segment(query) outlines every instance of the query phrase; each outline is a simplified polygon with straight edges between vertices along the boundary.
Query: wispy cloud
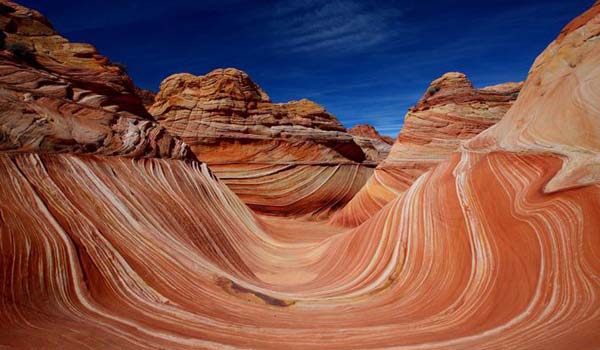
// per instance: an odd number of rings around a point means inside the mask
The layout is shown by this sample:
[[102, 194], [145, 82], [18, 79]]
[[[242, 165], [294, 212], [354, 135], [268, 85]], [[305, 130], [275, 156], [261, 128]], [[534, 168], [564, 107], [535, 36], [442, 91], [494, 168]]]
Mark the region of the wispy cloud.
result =
[[310, 0], [302, 1], [286, 1], [280, 4], [274, 11], [274, 17], [270, 23], [271, 28], [277, 39], [273, 46], [280, 51], [293, 52], [306, 52], [321, 51], [338, 52], [359, 51], [364, 50], [382, 43], [398, 32], [398, 30], [390, 30], [391, 26], [401, 15], [400, 11], [380, 6], [370, 6], [368, 2], [351, 0], [337, 0], [326, 2]]

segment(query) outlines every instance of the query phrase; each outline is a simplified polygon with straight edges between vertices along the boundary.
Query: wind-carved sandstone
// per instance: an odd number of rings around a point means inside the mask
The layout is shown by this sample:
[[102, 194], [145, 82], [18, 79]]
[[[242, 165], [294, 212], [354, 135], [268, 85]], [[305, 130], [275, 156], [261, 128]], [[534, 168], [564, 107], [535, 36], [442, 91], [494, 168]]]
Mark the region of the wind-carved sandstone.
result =
[[403, 128], [386, 159], [378, 165], [373, 175], [357, 195], [349, 202], [345, 208], [334, 215], [333, 222], [346, 226], [355, 226], [365, 221], [384, 206], [402, 193], [422, 174], [438, 164], [459, 149], [460, 145], [498, 122], [507, 112], [518, 96], [522, 83], [506, 83], [477, 90], [463, 73], [447, 73], [432, 82], [420, 101], [406, 114]]
[[[78, 142], [61, 153], [49, 152], [50, 146], [2, 148], [0, 156], [0, 349], [305, 349], [328, 350], [361, 349], [445, 350], [513, 349], [594, 350], [600, 348], [600, 234], [600, 168], [595, 164], [600, 157], [600, 1], [570, 24], [537, 59], [517, 99], [502, 120], [451, 152], [426, 171], [381, 209], [354, 229], [330, 225], [326, 222], [257, 215], [203, 164], [193, 159], [172, 159], [159, 148], [147, 148], [142, 159], [123, 154], [81, 154]], [[3, 50], [3, 64], [19, 72], [34, 72], [31, 86], [26, 78], [9, 84], [12, 70], [3, 70], [2, 81], [11, 88], [1, 90], [18, 100], [31, 90], [34, 100], [19, 100], [20, 108], [53, 101], [78, 105], [95, 116], [106, 107], [86, 107], [95, 99], [57, 98], [38, 83], [41, 72], [12, 61], [11, 54]], [[472, 133], [447, 123], [448, 117], [424, 118], [433, 108], [448, 111], [433, 99], [452, 100], [435, 93], [411, 112], [407, 125], [420, 120], [431, 129], [446, 123], [455, 135]], [[38, 15], [11, 3], [2, 2], [30, 23], [20, 31], [43, 32]], [[123, 119], [130, 102], [119, 104], [121, 94], [89, 94], [109, 103]], [[418, 155], [426, 136], [417, 133], [411, 138], [401, 135], [395, 144], [413, 145]], [[2, 104], [1, 120], [15, 123], [23, 116]], [[495, 95], [493, 104], [510, 104], [505, 93], [487, 92]], [[32, 135], [48, 128], [40, 122], [21, 135]], [[333, 148], [321, 145], [332, 158], [341, 155]], [[289, 187], [298, 180], [275, 178]], [[438, 149], [448, 144], [440, 137]], [[58, 87], [50, 78], [52, 91]], [[44, 145], [64, 145], [47, 141]]]
[[[150, 111], [169, 132], [185, 141], [200, 160], [207, 163], [219, 178], [226, 184], [247, 204], [252, 208], [266, 214], [324, 217], [346, 204], [365, 183], [379, 160], [378, 154], [373, 154], [375, 146], [365, 139], [365, 151], [357, 142], [357, 138], [347, 132], [343, 125], [320, 105], [306, 99], [284, 103], [273, 103], [269, 97], [246, 73], [233, 68], [215, 70], [205, 75], [176, 74], [165, 79]], [[388, 147], [381, 145], [382, 152]]]

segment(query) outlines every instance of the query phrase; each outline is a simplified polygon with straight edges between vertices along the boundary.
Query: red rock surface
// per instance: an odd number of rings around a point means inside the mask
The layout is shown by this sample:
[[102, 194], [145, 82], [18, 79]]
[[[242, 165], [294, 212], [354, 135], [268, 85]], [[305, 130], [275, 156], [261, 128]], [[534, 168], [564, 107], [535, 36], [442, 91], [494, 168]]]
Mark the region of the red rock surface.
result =
[[522, 83], [506, 83], [477, 90], [463, 73], [448, 73], [431, 83], [421, 100], [406, 115], [404, 125], [387, 158], [379, 164], [374, 173], [365, 186], [347, 205], [332, 218], [332, 222], [346, 226], [355, 226], [362, 223], [403, 192], [423, 173], [441, 162], [458, 149], [462, 143], [498, 122], [508, 110], [517, 97]]
[[86, 44], [71, 43], [57, 33], [43, 16], [37, 12], [10, 2], [1, 2], [0, 27], [5, 33], [4, 50], [0, 50], [0, 150], [19, 151], [70, 152], [136, 156], [153, 156], [179, 158], [190, 156], [187, 147], [179, 140], [170, 136], [164, 129], [154, 122], [135, 93], [131, 80], [121, 69], [99, 54], [93, 46]]
[[150, 111], [160, 123], [171, 133], [178, 136], [190, 145], [197, 157], [208, 164], [218, 177], [223, 181], [253, 209], [267, 214], [323, 217], [346, 204], [364, 184], [372, 172], [377, 160], [379, 145], [375, 146], [376, 141], [365, 141], [364, 147], [369, 150], [368, 156], [339, 121], [321, 106], [311, 101], [303, 100], [280, 104], [272, 102], [267, 94], [244, 72], [233, 68], [215, 70], [203, 76], [194, 76], [190, 74], [176, 74], [165, 79]]
[[368, 159], [377, 164], [384, 160], [388, 155], [394, 140], [387, 136], [381, 136], [373, 126], [365, 124], [357, 125], [347, 131], [348, 133], [354, 136], [355, 142], [362, 148]]
[[390, 145], [394, 144], [394, 140], [388, 136], [383, 136], [378, 133], [376, 129], [372, 126], [367, 124], [360, 124], [356, 125], [347, 131], [352, 135], [367, 138], [376, 139], [384, 142]]
[[545, 186], [545, 191], [552, 192], [594, 184], [600, 179], [598, 171], [600, 167], [600, 128], [597, 123], [600, 99], [598, 75], [600, 75], [600, 49], [598, 48], [600, 7], [600, 3], [596, 2], [592, 8], [567, 26], [561, 33], [558, 40], [552, 43], [535, 61], [529, 75], [524, 96], [517, 101], [515, 106], [495, 128], [482, 133], [480, 137], [467, 143], [466, 148], [516, 152], [549, 152], [560, 155], [564, 161], [562, 168]]
[[[596, 350], [600, 345], [600, 235], [600, 169], [590, 162], [599, 158], [600, 107], [600, 13], [589, 18], [552, 45], [536, 61], [517, 101], [501, 122], [477, 136], [416, 180], [406, 191], [357, 228], [330, 227], [326, 223], [257, 216], [202, 163], [175, 159], [134, 159], [117, 156], [0, 152], [0, 347], [22, 349], [424, 349]], [[554, 129], [569, 124], [561, 133]]]
[[[298, 161], [305, 162], [309, 161], [324, 162], [328, 161], [349, 162], [363, 162], [365, 155], [339, 121], [321, 106], [309, 100], [294, 101], [284, 104], [272, 103], [267, 94], [242, 71], [232, 68], [215, 70], [203, 76], [194, 76], [190, 74], [177, 74], [169, 77], [163, 81], [155, 102], [150, 111], [160, 123], [191, 146], [196, 155], [209, 163], [218, 162]], [[246, 152], [236, 152], [242, 146], [252, 151]]]

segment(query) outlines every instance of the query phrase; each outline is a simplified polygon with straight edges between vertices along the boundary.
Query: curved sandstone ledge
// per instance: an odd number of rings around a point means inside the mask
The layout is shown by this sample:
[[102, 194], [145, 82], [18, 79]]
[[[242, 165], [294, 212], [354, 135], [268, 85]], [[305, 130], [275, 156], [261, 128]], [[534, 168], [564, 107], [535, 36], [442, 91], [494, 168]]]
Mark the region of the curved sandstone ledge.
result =
[[353, 227], [362, 223], [407, 189], [422, 174], [438, 164], [460, 148], [462, 143], [470, 139], [498, 122], [517, 99], [522, 83], [506, 83], [477, 90], [463, 73], [450, 72], [433, 81], [419, 102], [406, 114], [403, 128], [386, 159], [378, 165], [373, 175], [361, 190], [344, 209], [334, 215], [332, 222], [340, 225]]
[[208, 164], [219, 178], [231, 188], [247, 205], [261, 213], [282, 216], [311, 216], [315, 219], [323, 219], [347, 203], [365, 183], [373, 169], [389, 150], [389, 145], [375, 138], [360, 137], [349, 134], [340, 122], [321, 106], [311, 101], [303, 100], [284, 103], [273, 103], [268, 96], [245, 72], [232, 68], [215, 70], [205, 75], [177, 74], [165, 79], [150, 111], [163, 127], [187, 143], [197, 157]]
[[219, 179], [229, 188], [247, 205], [257, 213], [287, 217], [305, 217], [310, 220], [325, 220], [334, 212], [342, 208], [348, 203], [367, 181], [373, 172], [373, 168], [360, 164], [317, 164], [239, 163], [237, 164], [210, 164], [210, 168]]

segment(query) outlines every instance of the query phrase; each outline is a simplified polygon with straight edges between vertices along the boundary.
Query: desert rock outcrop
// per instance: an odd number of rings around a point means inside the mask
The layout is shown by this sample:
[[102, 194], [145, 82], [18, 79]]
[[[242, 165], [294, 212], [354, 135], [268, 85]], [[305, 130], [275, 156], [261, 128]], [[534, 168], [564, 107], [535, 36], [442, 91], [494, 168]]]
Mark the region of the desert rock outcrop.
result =
[[355, 226], [363, 222], [404, 191], [423, 173], [438, 164], [459, 148], [462, 143], [498, 122], [509, 109], [517, 97], [522, 83], [507, 83], [476, 90], [464, 74], [451, 72], [446, 74], [432, 82], [418, 104], [410, 109], [405, 118], [404, 125], [387, 158], [379, 164], [374, 173], [365, 186], [347, 205], [344, 209], [336, 213], [332, 220], [338, 224]]
[[[315, 217], [325, 216], [346, 204], [363, 185], [371, 174], [376, 163], [370, 160], [361, 147], [338, 120], [321, 106], [309, 100], [294, 101], [286, 103], [273, 103], [269, 97], [245, 72], [232, 68], [214, 70], [205, 75], [177, 74], [169, 77], [163, 81], [150, 112], [170, 133], [178, 136], [189, 145], [198, 158], [207, 163], [219, 178], [224, 182], [253, 209], [269, 214], [282, 215], [311, 215]], [[369, 143], [369, 151], [377, 149]]]
[[600, 2], [572, 23], [536, 61], [519, 96], [502, 121], [479, 134], [416, 179], [405, 191], [356, 228], [332, 227], [326, 223], [257, 216], [200, 161], [153, 157], [140, 159], [117, 155], [49, 153], [39, 147], [28, 153], [0, 150], [0, 347], [20, 349], [298, 349], [337, 350], [354, 349], [451, 350], [510, 349], [594, 350], [600, 348], [600, 234], [600, 170], [592, 161], [600, 157], [597, 145], [600, 133]]
[[192, 156], [183, 142], [170, 136], [163, 127], [154, 122], [135, 93], [131, 80], [122, 69], [97, 52], [95, 48], [88, 44], [71, 43], [57, 33], [43, 16], [37, 12], [10, 2], [2, 2], [0, 9], [0, 28], [2, 35], [2, 49], [0, 53], [0, 149], [5, 151], [26, 152], [69, 152], [135, 156], [153, 156], [173, 158], [183, 158]]
[[365, 124], [357, 125], [348, 130], [349, 134], [353, 135], [355, 141], [363, 150], [369, 160], [377, 164], [384, 160], [388, 155], [394, 140], [387, 136], [381, 136], [373, 126]]
[[152, 91], [136, 87], [135, 86], [135, 91], [136, 95], [140, 98], [143, 104], [146, 108], [150, 108], [153, 105], [156, 94]]

